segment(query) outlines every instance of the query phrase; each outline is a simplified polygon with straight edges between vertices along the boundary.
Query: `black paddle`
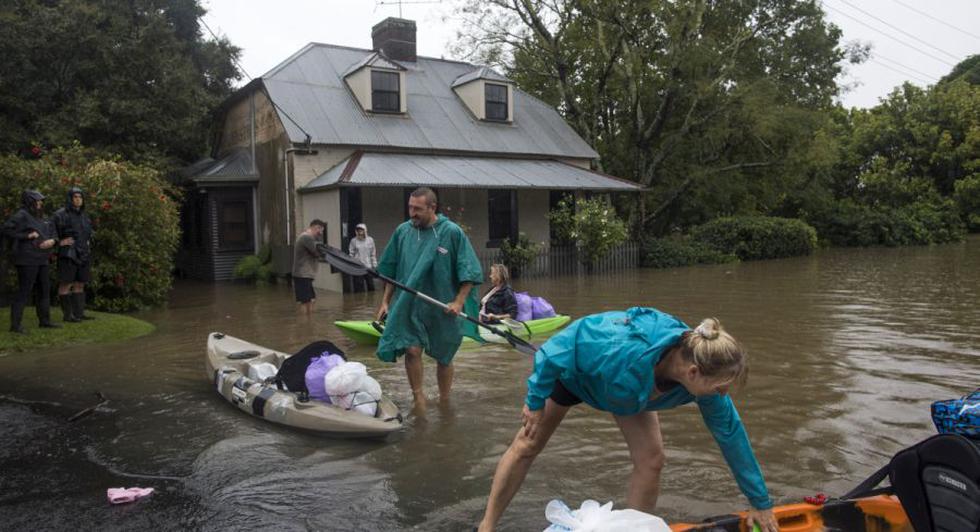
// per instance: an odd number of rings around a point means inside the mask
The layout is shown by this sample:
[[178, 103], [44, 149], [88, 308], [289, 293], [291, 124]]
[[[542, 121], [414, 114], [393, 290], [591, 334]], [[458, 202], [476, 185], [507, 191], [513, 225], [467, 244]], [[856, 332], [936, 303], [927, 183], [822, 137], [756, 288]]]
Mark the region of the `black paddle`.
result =
[[[318, 243], [317, 249], [321, 252], [323, 259], [336, 269], [348, 275], [357, 276], [370, 275], [381, 279], [407, 292], [424, 301], [444, 309], [449, 309], [448, 305], [403, 284], [382, 274], [335, 248]], [[483, 323], [472, 317], [459, 312], [459, 316], [504, 338], [514, 348], [528, 355], [533, 356], [538, 348], [532, 344], [520, 338], [507, 330], [502, 330], [496, 327]]]

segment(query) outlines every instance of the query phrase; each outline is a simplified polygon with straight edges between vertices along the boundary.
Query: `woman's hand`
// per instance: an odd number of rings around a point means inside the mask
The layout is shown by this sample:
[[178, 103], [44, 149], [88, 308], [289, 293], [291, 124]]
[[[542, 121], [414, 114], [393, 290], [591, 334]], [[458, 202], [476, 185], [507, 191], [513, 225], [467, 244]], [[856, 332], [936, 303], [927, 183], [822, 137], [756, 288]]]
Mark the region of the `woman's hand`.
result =
[[42, 249], [49, 249], [54, 246], [54, 244], [57, 242], [53, 239], [47, 239], [49, 240], [45, 240], [38, 245]]
[[772, 509], [760, 510], [753, 509], [748, 512], [746, 518], [746, 525], [749, 530], [753, 530], [753, 525], [757, 525], [762, 532], [779, 532], [778, 523], [775, 517]]
[[522, 411], [522, 422], [525, 437], [532, 439], [535, 437], [537, 430], [537, 426], [541, 419], [543, 411], [543, 409], [534, 411], [530, 410], [528, 406], [525, 404]]
[[31, 240], [35, 239], [39, 237], [39, 233], [36, 231], [32, 231], [27, 234], [27, 239]]

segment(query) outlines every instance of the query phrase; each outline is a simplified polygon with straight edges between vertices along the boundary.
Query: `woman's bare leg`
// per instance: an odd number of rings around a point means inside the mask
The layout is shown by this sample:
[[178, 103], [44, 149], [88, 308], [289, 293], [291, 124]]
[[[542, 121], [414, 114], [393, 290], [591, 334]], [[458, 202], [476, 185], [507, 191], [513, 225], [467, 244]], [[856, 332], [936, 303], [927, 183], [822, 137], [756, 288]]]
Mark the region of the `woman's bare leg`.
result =
[[657, 412], [645, 411], [631, 416], [614, 416], [627, 442], [633, 467], [633, 471], [630, 478], [629, 491], [627, 502], [628, 507], [651, 514], [656, 506], [659, 493], [660, 476], [665, 463], [664, 447]]
[[525, 436], [523, 427], [519, 429], [512, 443], [500, 460], [495, 472], [485, 514], [479, 526], [479, 532], [488, 532], [493, 531], [502, 514], [520, 487], [536, 456], [541, 452], [556, 429], [563, 419], [570, 407], [562, 406], [549, 399], [547, 399], [541, 419], [538, 423], [533, 439]]

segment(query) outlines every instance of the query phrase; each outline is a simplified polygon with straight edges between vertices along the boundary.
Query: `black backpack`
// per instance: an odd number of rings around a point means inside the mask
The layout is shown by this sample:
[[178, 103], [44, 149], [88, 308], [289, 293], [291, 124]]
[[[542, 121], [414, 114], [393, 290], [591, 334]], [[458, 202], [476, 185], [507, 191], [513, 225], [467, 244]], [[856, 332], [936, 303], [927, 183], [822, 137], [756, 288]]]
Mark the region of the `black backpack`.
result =
[[294, 393], [309, 394], [305, 381], [305, 373], [312, 360], [326, 352], [339, 355], [346, 361], [347, 357], [334, 343], [324, 340], [320, 340], [309, 344], [293, 355], [285, 359], [273, 380], [280, 390], [286, 389]]
[[[897, 453], [887, 465], [876, 472], [843, 498], [848, 499], [883, 493], [893, 494], [897, 496], [916, 532], [980, 532], [980, 443], [958, 434], [939, 434]], [[882, 489], [874, 489], [887, 475], [892, 486]]]

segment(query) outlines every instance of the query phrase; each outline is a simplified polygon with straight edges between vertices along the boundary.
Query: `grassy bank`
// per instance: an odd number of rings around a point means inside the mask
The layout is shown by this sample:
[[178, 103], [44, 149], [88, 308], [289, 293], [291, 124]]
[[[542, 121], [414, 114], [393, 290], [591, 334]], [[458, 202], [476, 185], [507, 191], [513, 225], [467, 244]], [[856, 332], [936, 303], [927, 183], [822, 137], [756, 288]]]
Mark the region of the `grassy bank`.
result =
[[89, 311], [85, 313], [97, 319], [78, 323], [64, 323], [59, 319], [61, 313], [52, 308], [52, 319], [63, 327], [58, 329], [39, 329], [34, 307], [27, 307], [24, 314], [23, 326], [27, 334], [17, 334], [9, 332], [10, 324], [10, 314], [9, 309], [0, 310], [0, 355], [71, 345], [89, 344], [124, 340], [146, 335], [154, 330], [154, 326], [147, 322], [123, 315]]

